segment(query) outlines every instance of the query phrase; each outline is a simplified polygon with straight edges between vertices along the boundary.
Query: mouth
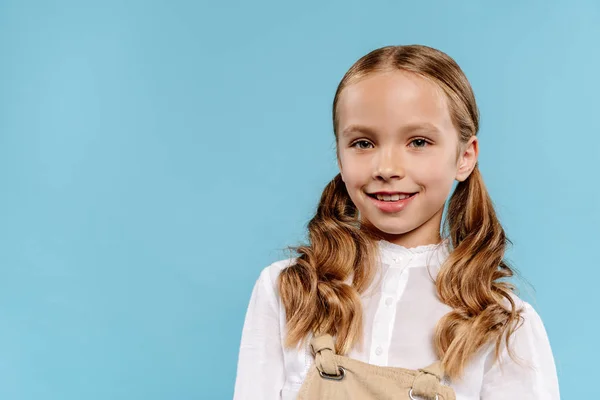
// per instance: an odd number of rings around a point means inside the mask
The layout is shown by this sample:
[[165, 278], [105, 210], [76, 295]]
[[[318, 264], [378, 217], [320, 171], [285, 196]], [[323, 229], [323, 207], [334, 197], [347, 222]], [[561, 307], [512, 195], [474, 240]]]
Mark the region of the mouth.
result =
[[373, 205], [382, 212], [387, 214], [400, 212], [407, 208], [412, 202], [412, 201], [419, 193], [392, 193], [388, 192], [386, 193], [366, 193], [370, 197]]
[[408, 199], [413, 197], [418, 193], [401, 193], [387, 194], [371, 193], [367, 193], [368, 196], [376, 200], [382, 201], [385, 202], [396, 202]]

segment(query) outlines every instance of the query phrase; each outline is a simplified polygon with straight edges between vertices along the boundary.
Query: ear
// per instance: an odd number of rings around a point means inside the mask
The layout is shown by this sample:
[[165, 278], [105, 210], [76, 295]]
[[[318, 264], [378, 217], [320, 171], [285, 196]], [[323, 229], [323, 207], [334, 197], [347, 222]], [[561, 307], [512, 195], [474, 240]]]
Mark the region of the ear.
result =
[[461, 152], [459, 155], [457, 169], [457, 173], [455, 179], [461, 182], [466, 180], [470, 175], [473, 170], [477, 164], [479, 151], [478, 140], [477, 136], [472, 136], [466, 144], [459, 147]]

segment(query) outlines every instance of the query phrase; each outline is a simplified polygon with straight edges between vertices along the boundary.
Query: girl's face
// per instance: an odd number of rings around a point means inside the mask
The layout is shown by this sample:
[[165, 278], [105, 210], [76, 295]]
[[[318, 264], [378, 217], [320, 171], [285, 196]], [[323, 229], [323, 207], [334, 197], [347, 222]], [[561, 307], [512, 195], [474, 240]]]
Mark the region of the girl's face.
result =
[[[477, 138], [473, 136], [466, 144], [459, 145], [459, 135], [451, 120], [445, 94], [433, 83], [415, 74], [395, 70], [372, 74], [346, 87], [340, 95], [337, 106], [338, 128], [338, 162], [341, 174], [351, 199], [359, 210], [362, 222], [371, 225], [388, 241], [410, 247], [438, 242], [440, 238], [440, 226], [445, 202], [450, 194], [454, 180], [464, 181], [476, 165], [478, 150]], [[399, 193], [401, 198], [410, 195], [407, 199], [387, 202], [377, 199], [377, 192]]]

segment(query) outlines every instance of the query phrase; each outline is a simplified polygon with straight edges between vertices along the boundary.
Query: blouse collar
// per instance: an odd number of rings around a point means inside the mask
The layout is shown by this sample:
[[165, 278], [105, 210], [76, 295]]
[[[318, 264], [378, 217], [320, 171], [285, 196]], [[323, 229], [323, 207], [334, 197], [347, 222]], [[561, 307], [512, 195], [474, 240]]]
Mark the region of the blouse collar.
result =
[[[449, 239], [444, 239], [443, 241], [437, 244], [422, 245], [420, 246], [409, 248], [384, 240], [379, 240], [378, 245], [380, 252], [382, 262], [389, 264], [404, 264], [410, 261], [424, 260], [428, 263], [426, 264], [433, 263], [440, 265], [449, 254]], [[415, 264], [414, 262], [409, 264]]]

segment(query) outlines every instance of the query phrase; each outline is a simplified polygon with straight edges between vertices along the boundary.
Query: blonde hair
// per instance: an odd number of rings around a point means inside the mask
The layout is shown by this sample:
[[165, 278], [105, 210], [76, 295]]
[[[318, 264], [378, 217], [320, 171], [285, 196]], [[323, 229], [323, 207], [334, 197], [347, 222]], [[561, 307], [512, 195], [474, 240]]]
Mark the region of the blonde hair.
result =
[[[441, 301], [451, 307], [451, 311], [438, 321], [434, 336], [434, 347], [448, 376], [455, 378], [461, 376], [468, 360], [485, 344], [495, 342], [495, 357], [499, 356], [503, 339], [507, 347], [520, 319], [521, 310], [517, 308], [511, 295], [515, 289], [513, 285], [502, 280], [513, 276], [513, 271], [503, 257], [509, 241], [499, 221], [477, 165], [469, 177], [458, 184], [449, 201], [444, 227], [444, 233], [452, 250], [440, 269], [436, 282], [437, 293]], [[356, 342], [361, 342], [363, 317], [360, 296], [368, 287], [374, 278], [378, 236], [365, 224], [361, 225], [358, 219], [358, 210], [351, 200], [339, 173], [324, 189], [315, 215], [308, 224], [309, 244], [290, 248], [299, 254], [296, 263], [284, 269], [279, 276], [278, 287], [286, 313], [287, 333], [285, 345], [291, 347], [303, 341], [309, 333], [321, 332], [336, 336], [336, 352], [346, 354]], [[416, 74], [435, 83], [446, 95], [452, 120], [459, 134], [460, 145], [466, 143], [479, 130], [479, 114], [472, 88], [462, 70], [453, 59], [441, 51], [422, 45], [388, 46], [377, 49], [360, 58], [346, 73], [338, 86], [333, 103], [333, 125], [337, 144], [338, 135], [337, 102], [344, 88], [370, 74], [396, 69]], [[345, 283], [350, 277], [352, 284]]]

